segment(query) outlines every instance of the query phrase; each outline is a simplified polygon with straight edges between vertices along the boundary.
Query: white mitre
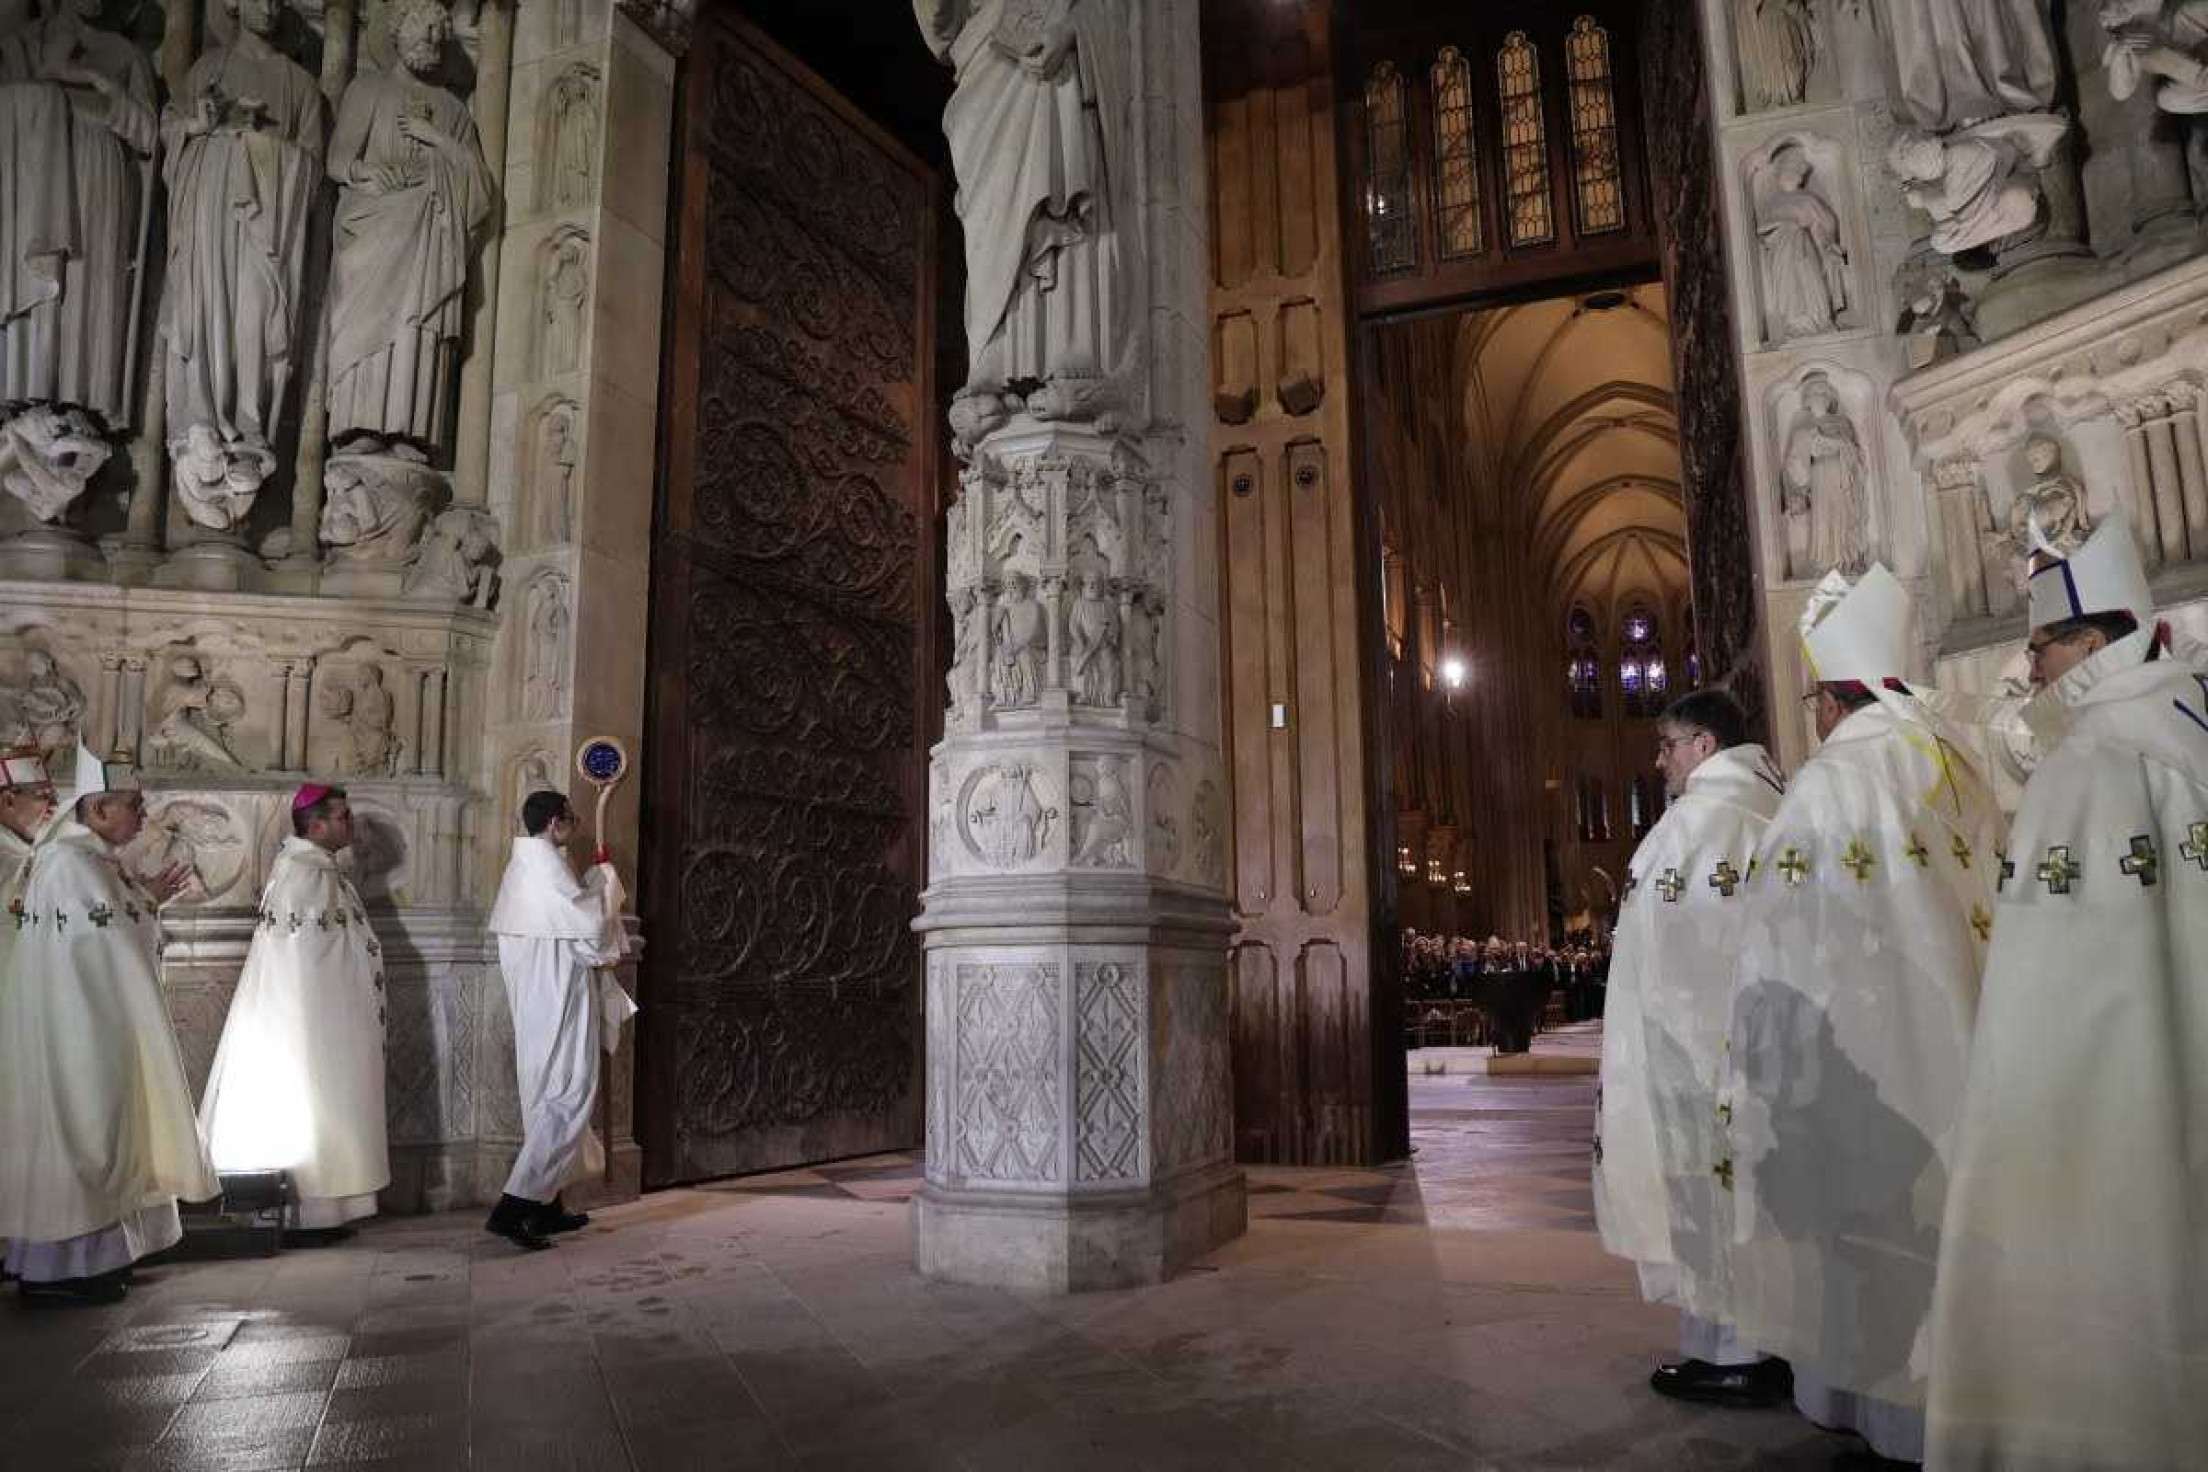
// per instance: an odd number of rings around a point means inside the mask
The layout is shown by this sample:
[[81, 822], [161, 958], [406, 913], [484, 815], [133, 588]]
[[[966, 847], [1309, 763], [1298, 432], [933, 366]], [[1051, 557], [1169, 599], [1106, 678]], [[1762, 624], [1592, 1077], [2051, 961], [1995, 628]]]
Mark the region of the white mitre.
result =
[[73, 797], [80, 798], [112, 792], [137, 791], [140, 785], [135, 765], [127, 760], [108, 760], [100, 758], [80, 738], [77, 754]]
[[46, 785], [50, 780], [42, 754], [36, 746], [25, 745], [0, 751], [0, 789], [13, 789]]
[[2054, 555], [2044, 544], [2029, 580], [2029, 624], [2034, 630], [2093, 614], [2115, 612], [2129, 612], [2142, 628], [2153, 622], [2153, 603], [2146, 574], [2129, 521], [2120, 510], [2106, 515], [2086, 542], [2067, 558]]
[[1839, 571], [1829, 572], [1814, 591], [1801, 619], [1801, 635], [1812, 678], [1819, 683], [1856, 682], [1877, 693], [1888, 679], [1901, 679], [1910, 662], [1911, 599], [1905, 587], [1881, 564], [1875, 563], [1851, 586]]

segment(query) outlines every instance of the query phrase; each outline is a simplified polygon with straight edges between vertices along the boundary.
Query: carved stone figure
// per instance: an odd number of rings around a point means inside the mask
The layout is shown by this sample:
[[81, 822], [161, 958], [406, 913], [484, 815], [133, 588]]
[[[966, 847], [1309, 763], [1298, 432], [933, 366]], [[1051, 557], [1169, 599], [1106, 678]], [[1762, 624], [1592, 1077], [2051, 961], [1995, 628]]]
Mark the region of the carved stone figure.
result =
[[972, 788], [967, 801], [964, 824], [975, 853], [986, 863], [1003, 870], [1029, 862], [1047, 847], [1059, 811], [1045, 802], [1039, 792], [1035, 771], [1022, 764], [1014, 763], [986, 770]]
[[1936, 254], [1911, 256], [1896, 272], [1895, 291], [1903, 306], [1895, 330], [1905, 335], [1908, 362], [1912, 368], [1923, 367], [1979, 346], [1981, 341], [1961, 284], [1945, 260]]
[[1048, 637], [1046, 610], [1036, 597], [1031, 579], [1016, 573], [1007, 579], [1004, 595], [996, 607], [991, 635], [996, 661], [992, 698], [998, 708], [1015, 708], [1036, 705], [1041, 692]]
[[401, 588], [405, 597], [484, 609], [491, 608], [497, 587], [495, 521], [478, 507], [455, 507], [441, 512], [433, 523]]
[[397, 0], [389, 19], [400, 65], [388, 71], [363, 71], [346, 87], [326, 167], [342, 188], [335, 221], [329, 305], [329, 431], [333, 445], [359, 434], [401, 437], [426, 446], [441, 446], [448, 440], [473, 233], [487, 220], [495, 195], [473, 122], [463, 102], [433, 83], [450, 30], [450, 18], [438, 0]]
[[394, 731], [395, 699], [385, 684], [384, 670], [373, 664], [362, 666], [352, 687], [332, 684], [323, 704], [327, 715], [346, 729], [345, 747], [336, 760], [340, 773], [347, 775], [389, 776], [395, 773], [404, 745]]
[[1068, 612], [1067, 624], [1072, 674], [1081, 703], [1100, 707], [1117, 705], [1121, 692], [1121, 621], [1118, 608], [1107, 593], [1105, 577], [1091, 571], [1080, 578], [1079, 591]]
[[246, 766], [234, 748], [231, 730], [246, 714], [243, 695], [234, 684], [210, 682], [197, 656], [179, 655], [171, 668], [172, 688], [167, 711], [154, 730], [150, 744], [155, 764], [187, 770], [240, 771]]
[[144, 55], [126, 39], [91, 24], [104, 8], [99, 0], [48, 0], [42, 18], [0, 38], [0, 210], [0, 406], [47, 402], [89, 410], [110, 433], [130, 423], [138, 295], [151, 195], [150, 172], [158, 129], [152, 74]]
[[190, 871], [191, 879], [178, 897], [184, 904], [221, 898], [243, 875], [248, 851], [229, 813], [217, 803], [195, 798], [176, 798], [148, 813], [144, 830], [125, 853], [125, 866], [135, 873], [158, 874], [178, 865]]
[[[325, 110], [317, 79], [269, 43], [283, 0], [223, 0], [238, 20], [235, 41], [203, 53], [162, 118], [170, 231], [161, 323], [167, 357], [166, 391], [168, 434], [196, 462], [188, 471], [179, 453], [176, 486], [188, 516], [209, 529], [229, 530], [243, 515], [274, 464], [272, 446], [287, 385], [301, 354], [301, 278], [309, 215], [322, 172]], [[207, 463], [218, 452], [230, 462], [218, 478]], [[212, 497], [201, 493], [211, 483], [225, 489]]]
[[578, 64], [559, 74], [546, 93], [539, 135], [538, 165], [541, 201], [550, 208], [567, 209], [591, 202], [600, 130], [599, 75], [595, 68]]
[[1072, 863], [1122, 868], [1131, 862], [1127, 847], [1134, 823], [1130, 799], [1116, 759], [1106, 759], [1095, 762], [1091, 802], [1075, 807], [1078, 829]]
[[1164, 615], [1162, 601], [1149, 592], [1140, 592], [1130, 603], [1126, 614], [1124, 634], [1128, 686], [1136, 714], [1147, 720], [1156, 721], [1162, 713], [1162, 668], [1160, 649]]
[[1840, 243], [1838, 216], [1809, 185], [1812, 164], [1800, 146], [1789, 144], [1778, 149], [1764, 169], [1758, 171], [1754, 207], [1759, 246], [1766, 339], [1773, 342], [1831, 332], [1848, 301], [1847, 256]]
[[1808, 0], [1733, 0], [1736, 51], [1744, 110], [1751, 112], [1801, 103], [1818, 51], [1818, 33]]
[[550, 404], [540, 412], [533, 444], [530, 482], [530, 545], [540, 547], [565, 545], [572, 539], [572, 502], [573, 480], [580, 456], [574, 430], [576, 406], [563, 398]]
[[950, 704], [955, 708], [963, 706], [974, 696], [980, 625], [979, 596], [974, 590], [966, 589], [953, 592], [950, 601], [953, 624], [954, 657], [946, 680]]
[[450, 497], [444, 478], [429, 467], [421, 453], [403, 445], [381, 454], [363, 448], [330, 458], [325, 467], [325, 496], [318, 539], [330, 548], [330, 561], [339, 564], [396, 566], [414, 558], [428, 523]]
[[1868, 564], [1868, 508], [1865, 484], [1867, 465], [1856, 429], [1839, 402], [1837, 391], [1824, 373], [1810, 373], [1801, 384], [1802, 408], [1788, 436], [1784, 454], [1782, 506], [1787, 522], [1789, 577], [1810, 579], [1836, 568], [1852, 577], [1860, 574]]
[[1127, 366], [1134, 322], [1127, 295], [1139, 278], [1136, 241], [1119, 226], [1131, 216], [1129, 21], [1127, 0], [914, 0], [915, 13], [930, 49], [955, 68], [955, 92], [944, 116], [967, 255], [966, 324], [972, 370], [953, 413], [954, 432], [968, 445], [1002, 419], [1006, 393], [1024, 396], [1027, 410], [1042, 418], [1092, 418], [1115, 407], [1117, 378]]
[[566, 586], [560, 578], [546, 576], [530, 586], [525, 628], [523, 699], [524, 720], [556, 720], [566, 713], [569, 687], [568, 666], [569, 617]]
[[2109, 40], [2103, 57], [2110, 94], [2120, 101], [2131, 97], [2144, 79], [2154, 78], [2154, 102], [2162, 111], [2187, 117], [2208, 113], [2208, 0], [2102, 0], [2097, 17]]
[[2051, 162], [2069, 124], [2050, 113], [2003, 117], [1941, 138], [1907, 128], [1896, 133], [1888, 149], [1888, 167], [1902, 181], [1904, 198], [1932, 218], [1931, 246], [1948, 256], [2011, 239], [2044, 228], [2037, 171]]
[[2094, 527], [2087, 513], [2085, 486], [2063, 471], [2061, 442], [2046, 434], [2034, 434], [2025, 442], [2025, 462], [2034, 479], [2031, 485], [2019, 489], [2012, 499], [2008, 519], [2008, 536], [2013, 554], [2016, 585], [2021, 592], [2027, 585], [2031, 555], [2043, 545], [2065, 556], [2081, 547]]
[[1941, 133], [2005, 115], [2046, 110], [2053, 105], [2059, 77], [2055, 42], [2042, 0], [1885, 0], [1880, 12], [1892, 57], [1896, 112], [1920, 129]]
[[42, 523], [60, 522], [113, 452], [111, 444], [100, 436], [97, 426], [81, 410], [32, 404], [0, 424], [0, 483]]
[[26, 653], [26, 683], [16, 695], [16, 709], [27, 730], [27, 739], [49, 753], [71, 748], [76, 741], [87, 704], [81, 687], [60, 669], [51, 652], [33, 649]]
[[541, 353], [540, 372], [549, 376], [577, 371], [582, 361], [585, 310], [589, 289], [589, 247], [587, 238], [577, 233], [561, 237], [545, 260], [539, 311]]

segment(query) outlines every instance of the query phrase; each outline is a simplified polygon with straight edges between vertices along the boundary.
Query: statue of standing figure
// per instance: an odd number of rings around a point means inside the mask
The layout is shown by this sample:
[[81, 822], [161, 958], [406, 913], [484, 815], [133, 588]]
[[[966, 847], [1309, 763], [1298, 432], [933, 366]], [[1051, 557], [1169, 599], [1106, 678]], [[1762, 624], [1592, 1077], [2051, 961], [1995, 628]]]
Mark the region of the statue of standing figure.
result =
[[1066, 623], [1070, 649], [1071, 671], [1080, 703], [1097, 707], [1118, 705], [1121, 692], [1121, 650], [1122, 624], [1118, 608], [1108, 593], [1105, 577], [1093, 571], [1081, 576], [1077, 595], [1068, 611]]
[[1840, 405], [1837, 391], [1825, 373], [1813, 372], [1802, 381], [1802, 410], [1788, 436], [1784, 453], [1782, 505], [1788, 526], [1789, 576], [1810, 579], [1836, 568], [1851, 577], [1860, 575], [1870, 560], [1868, 542], [1867, 462], [1854, 424]]
[[162, 328], [167, 356], [167, 418], [178, 499], [194, 523], [220, 531], [239, 524], [275, 463], [274, 440], [287, 386], [301, 356], [301, 283], [308, 223], [322, 169], [325, 128], [323, 98], [315, 78], [271, 44], [285, 0], [222, 0], [237, 22], [234, 41], [203, 53], [161, 119], [169, 200], [169, 238]]
[[445, 446], [451, 431], [473, 234], [487, 221], [496, 195], [471, 116], [457, 96], [435, 84], [452, 23], [440, 0], [396, 0], [389, 21], [400, 66], [385, 72], [363, 72], [345, 89], [326, 169], [342, 189], [335, 220], [330, 292], [329, 433], [333, 445], [360, 435], [402, 438], [430, 449]]
[[1133, 175], [1128, 0], [913, 0], [927, 45], [955, 68], [955, 91], [943, 118], [957, 183], [968, 270], [965, 316], [972, 361], [968, 382], [955, 398], [951, 422], [961, 445], [969, 446], [1008, 418], [1007, 394], [1021, 396], [1030, 414], [1047, 419], [1096, 419], [1116, 407], [1133, 342], [1138, 244], [1129, 230]]
[[1833, 331], [1848, 302], [1846, 254], [1840, 243], [1840, 223], [1835, 211], [1809, 185], [1812, 163], [1798, 144], [1779, 147], [1759, 178], [1754, 203], [1755, 226], [1759, 242], [1766, 340], [1774, 343]]

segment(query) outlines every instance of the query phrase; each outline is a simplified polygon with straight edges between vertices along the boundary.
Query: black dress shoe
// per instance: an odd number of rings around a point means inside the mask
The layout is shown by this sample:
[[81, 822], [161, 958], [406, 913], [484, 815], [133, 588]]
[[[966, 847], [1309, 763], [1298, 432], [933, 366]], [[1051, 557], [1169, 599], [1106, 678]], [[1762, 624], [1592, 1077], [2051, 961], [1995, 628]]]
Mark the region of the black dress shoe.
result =
[[590, 1218], [587, 1213], [565, 1211], [561, 1197], [556, 1195], [552, 1201], [537, 1208], [530, 1221], [531, 1227], [540, 1234], [548, 1236], [580, 1230], [589, 1224]]
[[485, 1223], [485, 1229], [528, 1251], [544, 1250], [554, 1245], [535, 1224], [535, 1217], [545, 1204], [529, 1201], [508, 1194], [503, 1195]]
[[1793, 1379], [1790, 1366], [1781, 1359], [1766, 1359], [1752, 1364], [1719, 1366], [1695, 1358], [1681, 1362], [1663, 1365], [1651, 1374], [1650, 1385], [1658, 1393], [1677, 1400], [1740, 1408], [1762, 1408], [1785, 1404], [1792, 1397]]
[[128, 1293], [128, 1270], [124, 1269], [88, 1277], [37, 1282], [19, 1279], [18, 1292], [26, 1306], [103, 1306], [121, 1302]]

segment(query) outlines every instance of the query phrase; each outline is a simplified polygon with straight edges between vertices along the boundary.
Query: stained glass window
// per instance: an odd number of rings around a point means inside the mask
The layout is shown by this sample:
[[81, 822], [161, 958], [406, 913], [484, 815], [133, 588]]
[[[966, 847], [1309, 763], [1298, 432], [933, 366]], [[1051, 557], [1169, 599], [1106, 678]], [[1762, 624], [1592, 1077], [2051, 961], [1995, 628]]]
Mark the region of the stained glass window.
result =
[[1647, 659], [1645, 667], [1645, 674], [1647, 693], [1652, 699], [1663, 696], [1668, 688], [1668, 676], [1664, 660], [1660, 655]]
[[1434, 150], [1439, 255], [1445, 260], [1478, 254], [1484, 246], [1476, 136], [1470, 65], [1454, 46], [1442, 48], [1430, 71], [1434, 113]]
[[1621, 623], [1619, 680], [1626, 716], [1632, 718], [1654, 715], [1660, 710], [1668, 681], [1654, 619], [1645, 609], [1634, 609], [1626, 614]]
[[1600, 663], [1593, 618], [1584, 608], [1574, 607], [1567, 619], [1567, 658], [1566, 662], [1568, 705], [1573, 716], [1583, 719], [1599, 719], [1602, 714]]
[[1416, 263], [1416, 240], [1411, 206], [1412, 182], [1405, 81], [1391, 62], [1382, 61], [1372, 69], [1365, 91], [1367, 156], [1364, 204], [1371, 268], [1376, 275], [1412, 268]]
[[1593, 235], [1623, 230], [1625, 223], [1617, 119], [1607, 32], [1584, 14], [1575, 20], [1565, 43], [1574, 191], [1579, 233]]
[[1523, 31], [1513, 31], [1506, 36], [1496, 60], [1502, 139], [1504, 147], [1505, 215], [1508, 241], [1513, 246], [1553, 241], [1555, 233], [1538, 59], [1535, 49]]

